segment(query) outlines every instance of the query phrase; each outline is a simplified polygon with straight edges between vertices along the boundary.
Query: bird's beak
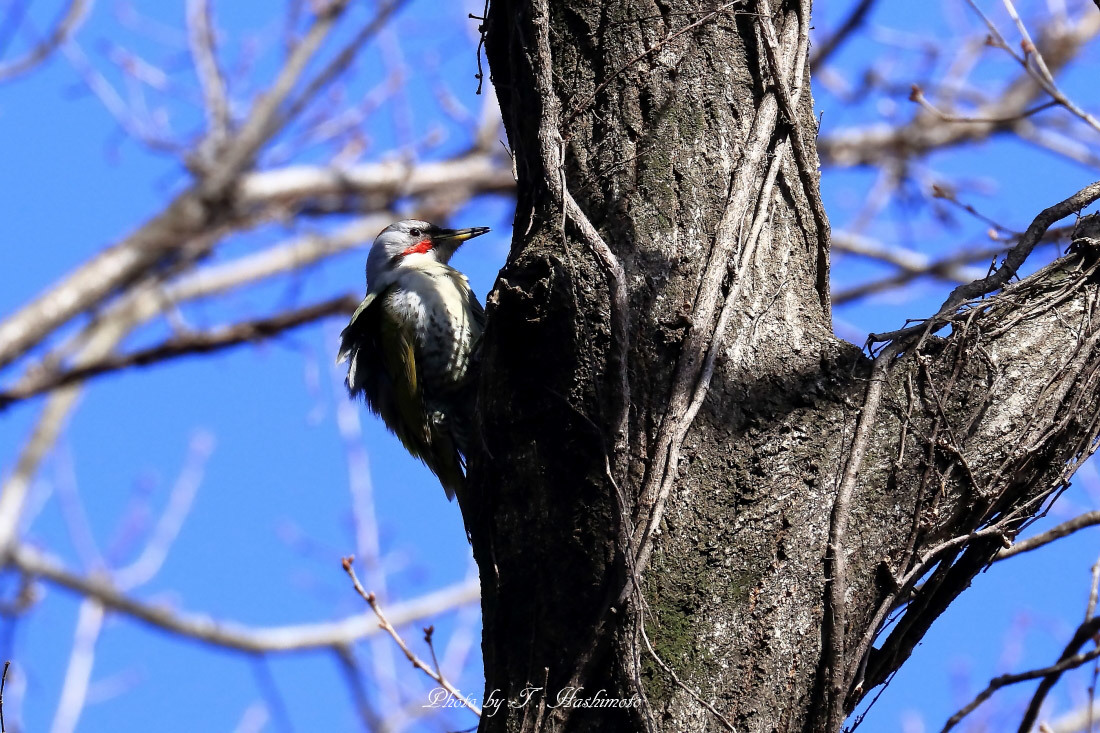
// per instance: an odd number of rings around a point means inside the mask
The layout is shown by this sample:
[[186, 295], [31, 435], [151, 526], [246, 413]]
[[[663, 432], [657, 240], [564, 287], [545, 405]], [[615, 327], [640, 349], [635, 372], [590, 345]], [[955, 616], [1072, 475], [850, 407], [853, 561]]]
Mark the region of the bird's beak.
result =
[[473, 228], [455, 229], [445, 229], [441, 230], [432, 237], [436, 240], [456, 240], [456, 247], [458, 242], [462, 242], [484, 234], [491, 230], [487, 227], [471, 227]]
[[446, 264], [450, 258], [463, 242], [489, 232], [489, 227], [472, 227], [474, 228], [436, 230], [432, 236], [434, 253], [437, 261]]

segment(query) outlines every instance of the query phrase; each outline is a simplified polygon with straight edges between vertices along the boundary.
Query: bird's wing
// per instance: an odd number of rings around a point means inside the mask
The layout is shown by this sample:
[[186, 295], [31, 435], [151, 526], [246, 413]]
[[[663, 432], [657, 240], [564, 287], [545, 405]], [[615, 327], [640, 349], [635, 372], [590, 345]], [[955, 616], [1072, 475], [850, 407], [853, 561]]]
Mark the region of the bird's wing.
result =
[[380, 292], [369, 294], [355, 311], [348, 325], [341, 333], [341, 344], [338, 361], [349, 360], [349, 367], [346, 382], [349, 393], [353, 396], [363, 395], [370, 409], [380, 416], [413, 455], [424, 458], [429, 449], [430, 438], [416, 366], [415, 337], [411, 327], [397, 319], [387, 315], [384, 305], [395, 285]]
[[[378, 320], [380, 358], [382, 370], [378, 370], [379, 394], [373, 395], [368, 391], [368, 398], [378, 402], [377, 408], [389, 427], [397, 434], [408, 450], [416, 455], [422, 455], [427, 447], [428, 427], [421, 388], [418, 378], [416, 363], [415, 334], [408, 324], [396, 318], [380, 316]], [[383, 308], [377, 308], [378, 313], [382, 315]]]
[[469, 295], [472, 316], [477, 325], [479, 333], [484, 330], [486, 323], [486, 315], [483, 307], [476, 296], [471, 291]]
[[341, 343], [336, 362], [338, 364], [348, 360], [359, 346], [359, 340], [355, 335], [362, 329], [359, 320], [377, 299], [376, 294], [369, 292], [353, 313], [347, 327], [343, 329], [340, 335]]
[[452, 280], [464, 300], [475, 327], [474, 331], [478, 336], [483, 331], [486, 323], [486, 315], [483, 307], [470, 287], [468, 278], [459, 271], [449, 267], [447, 274]]

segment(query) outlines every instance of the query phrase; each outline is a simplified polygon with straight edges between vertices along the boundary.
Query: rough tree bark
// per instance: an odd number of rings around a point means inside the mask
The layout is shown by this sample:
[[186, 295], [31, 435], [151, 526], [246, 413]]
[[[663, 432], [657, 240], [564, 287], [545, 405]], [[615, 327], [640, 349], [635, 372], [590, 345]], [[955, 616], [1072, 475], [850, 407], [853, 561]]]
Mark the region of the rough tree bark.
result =
[[[895, 334], [875, 360], [833, 336], [828, 301], [828, 226], [818, 197], [814, 121], [806, 64], [809, 3], [630, 0], [494, 0], [486, 22], [486, 48], [519, 178], [513, 247], [489, 300], [480, 394], [482, 451], [470, 464], [474, 495], [463, 506], [482, 580], [486, 696], [518, 702], [533, 685], [532, 703], [484, 716], [480, 730], [836, 730], [861, 697], [898, 667], [937, 616], [1065, 482], [1096, 439], [1100, 326], [1087, 237], [1070, 255], [1023, 281], [1007, 284], [1029, 250], [1026, 240], [992, 277], [956, 292], [928, 326]], [[644, 702], [629, 710], [553, 707], [560, 689], [574, 687]], [[1096, 185], [1039, 218], [1028, 237], [1100, 197]], [[902, 614], [885, 638], [876, 638], [888, 611]]]

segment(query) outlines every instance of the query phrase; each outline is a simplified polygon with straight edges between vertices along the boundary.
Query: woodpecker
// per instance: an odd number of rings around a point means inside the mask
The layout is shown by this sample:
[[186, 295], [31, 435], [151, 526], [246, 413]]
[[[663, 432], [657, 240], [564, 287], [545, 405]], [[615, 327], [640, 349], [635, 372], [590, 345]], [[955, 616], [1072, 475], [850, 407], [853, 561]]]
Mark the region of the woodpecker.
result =
[[370, 410], [379, 416], [412, 455], [422, 460], [437, 475], [450, 501], [465, 483], [465, 462], [476, 395], [476, 375], [470, 359], [485, 326], [485, 313], [462, 273], [446, 264], [462, 242], [489, 232], [489, 228], [444, 229], [421, 220], [404, 220], [389, 226], [375, 238], [366, 263], [366, 295], [342, 333], [338, 362], [349, 361], [346, 385], [351, 398], [362, 394]]

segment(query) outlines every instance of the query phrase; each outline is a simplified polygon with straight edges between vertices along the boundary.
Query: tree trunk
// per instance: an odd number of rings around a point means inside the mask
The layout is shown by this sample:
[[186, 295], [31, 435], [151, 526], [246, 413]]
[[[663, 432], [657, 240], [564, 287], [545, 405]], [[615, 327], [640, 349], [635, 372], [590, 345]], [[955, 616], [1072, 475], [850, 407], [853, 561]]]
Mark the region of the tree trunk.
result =
[[[859, 699], [901, 664], [932, 621], [1069, 475], [1096, 436], [1098, 341], [1090, 272], [1076, 255], [966, 311], [954, 308], [936, 323], [954, 321], [949, 337], [901, 335], [875, 362], [833, 336], [828, 303], [827, 226], [817, 189], [816, 130], [806, 68], [808, 5], [630, 0], [495, 0], [487, 20], [486, 48], [519, 178], [513, 248], [489, 299], [480, 388], [481, 454], [471, 457], [471, 495], [462, 506], [481, 571], [487, 708], [479, 730], [836, 730]], [[603, 689], [602, 697], [638, 701], [627, 708], [574, 707]], [[885, 613], [907, 604], [899, 623], [871, 649]]]

